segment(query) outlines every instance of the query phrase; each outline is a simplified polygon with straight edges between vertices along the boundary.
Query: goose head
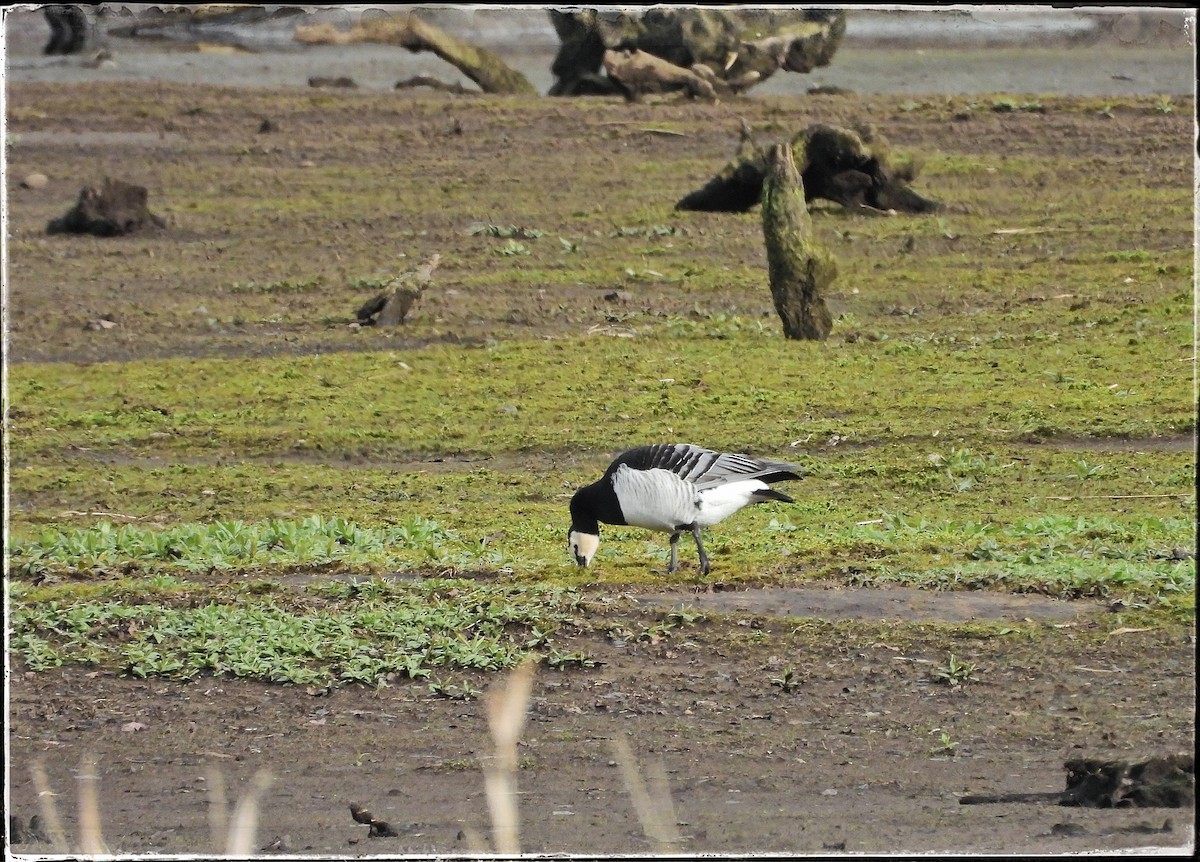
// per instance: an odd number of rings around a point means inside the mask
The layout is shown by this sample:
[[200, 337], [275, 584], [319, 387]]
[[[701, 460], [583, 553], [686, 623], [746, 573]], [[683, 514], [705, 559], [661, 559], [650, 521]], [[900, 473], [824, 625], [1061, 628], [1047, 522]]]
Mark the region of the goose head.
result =
[[568, 548], [576, 563], [581, 567], [588, 567], [598, 548], [600, 538], [598, 533], [584, 532], [573, 525], [568, 534]]

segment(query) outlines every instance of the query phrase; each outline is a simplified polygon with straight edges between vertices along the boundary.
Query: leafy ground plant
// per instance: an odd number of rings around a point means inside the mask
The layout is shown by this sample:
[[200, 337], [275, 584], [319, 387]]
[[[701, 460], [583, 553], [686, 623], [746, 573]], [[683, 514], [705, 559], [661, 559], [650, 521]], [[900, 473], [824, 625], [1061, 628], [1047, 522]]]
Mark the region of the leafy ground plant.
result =
[[[579, 595], [563, 588], [487, 586], [464, 581], [434, 579], [412, 582], [377, 579], [360, 582], [331, 582], [302, 591], [299, 595], [279, 594], [266, 599], [255, 593], [212, 590], [204, 597], [193, 591], [153, 603], [132, 603], [116, 598], [74, 598], [71, 586], [13, 589], [10, 646], [34, 671], [79, 662], [117, 669], [136, 677], [160, 676], [179, 679], [213, 675], [323, 686], [357, 682], [375, 686], [396, 678], [421, 679], [439, 673], [469, 670], [492, 671], [510, 667], [526, 656], [530, 632], [539, 631], [541, 642], [553, 650], [552, 632], [570, 621], [578, 608]], [[465, 682], [453, 689], [460, 695], [469, 692]], [[439, 678], [433, 682], [444, 689], [451, 683]]]

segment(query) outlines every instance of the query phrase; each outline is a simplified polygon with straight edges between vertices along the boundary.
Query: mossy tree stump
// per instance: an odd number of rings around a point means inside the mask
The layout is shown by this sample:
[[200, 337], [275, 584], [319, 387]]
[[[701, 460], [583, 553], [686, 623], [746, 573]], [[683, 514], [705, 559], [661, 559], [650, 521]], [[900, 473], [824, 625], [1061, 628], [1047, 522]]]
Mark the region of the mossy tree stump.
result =
[[799, 340], [825, 340], [832, 328], [832, 317], [822, 296], [837, 276], [837, 266], [835, 258], [815, 240], [810, 216], [806, 204], [803, 182], [793, 154], [795, 149], [802, 157], [805, 150], [794, 143], [773, 145], [766, 155], [762, 205], [763, 230], [768, 260], [770, 287], [775, 307], [782, 321], [786, 337]]
[[[798, 133], [791, 141], [800, 169], [807, 200], [826, 199], [863, 214], [881, 214], [891, 210], [916, 214], [939, 211], [943, 205], [916, 193], [910, 186], [921, 168], [918, 161], [910, 159], [893, 166], [889, 163], [890, 147], [885, 137], [869, 124], [860, 125], [858, 131], [814, 123]], [[766, 170], [764, 149], [754, 142], [751, 132], [743, 119], [739, 151], [707, 184], [683, 197], [674, 207], [679, 210], [745, 212], [759, 202]]]
[[106, 177], [100, 188], [84, 186], [75, 205], [62, 216], [49, 222], [46, 229], [47, 233], [89, 234], [102, 237], [122, 236], [148, 228], [163, 228], [167, 223], [148, 209], [148, 193], [145, 187]]

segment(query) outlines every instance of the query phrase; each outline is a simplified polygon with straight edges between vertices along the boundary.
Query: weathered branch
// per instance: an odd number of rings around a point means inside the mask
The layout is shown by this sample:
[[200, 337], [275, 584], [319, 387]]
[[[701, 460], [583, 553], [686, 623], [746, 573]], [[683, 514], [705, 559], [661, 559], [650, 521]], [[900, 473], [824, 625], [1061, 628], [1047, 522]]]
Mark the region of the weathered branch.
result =
[[610, 79], [614, 81], [629, 101], [640, 101], [644, 94], [665, 92], [681, 89], [686, 90], [689, 96], [715, 101], [717, 97], [713, 84], [708, 75], [698, 74], [696, 70], [682, 68], [644, 51], [636, 50], [610, 51], [604, 53], [604, 67]]
[[429, 51], [458, 69], [488, 94], [536, 95], [537, 91], [523, 75], [510, 67], [497, 55], [485, 49], [459, 41], [435, 26], [411, 15], [370, 18], [344, 32], [327, 23], [296, 27], [293, 39], [304, 44], [333, 44], [342, 45], [367, 42], [396, 45], [414, 52]]

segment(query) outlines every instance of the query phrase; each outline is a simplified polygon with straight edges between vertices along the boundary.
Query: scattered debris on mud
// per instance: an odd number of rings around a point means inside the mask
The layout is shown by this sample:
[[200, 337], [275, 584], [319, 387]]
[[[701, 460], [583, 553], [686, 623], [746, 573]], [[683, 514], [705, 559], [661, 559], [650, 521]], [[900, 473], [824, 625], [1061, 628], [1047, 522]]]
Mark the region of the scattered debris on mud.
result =
[[369, 837], [373, 838], [382, 837], [398, 837], [400, 833], [387, 822], [374, 816], [368, 809], [356, 803], [350, 803], [349, 807], [352, 817], [355, 822], [369, 826]]
[[383, 290], [365, 303], [356, 311], [356, 316], [362, 325], [393, 326], [404, 323], [409, 313], [431, 282], [433, 272], [439, 265], [442, 256], [435, 253], [415, 269], [400, 274], [388, 281]]

